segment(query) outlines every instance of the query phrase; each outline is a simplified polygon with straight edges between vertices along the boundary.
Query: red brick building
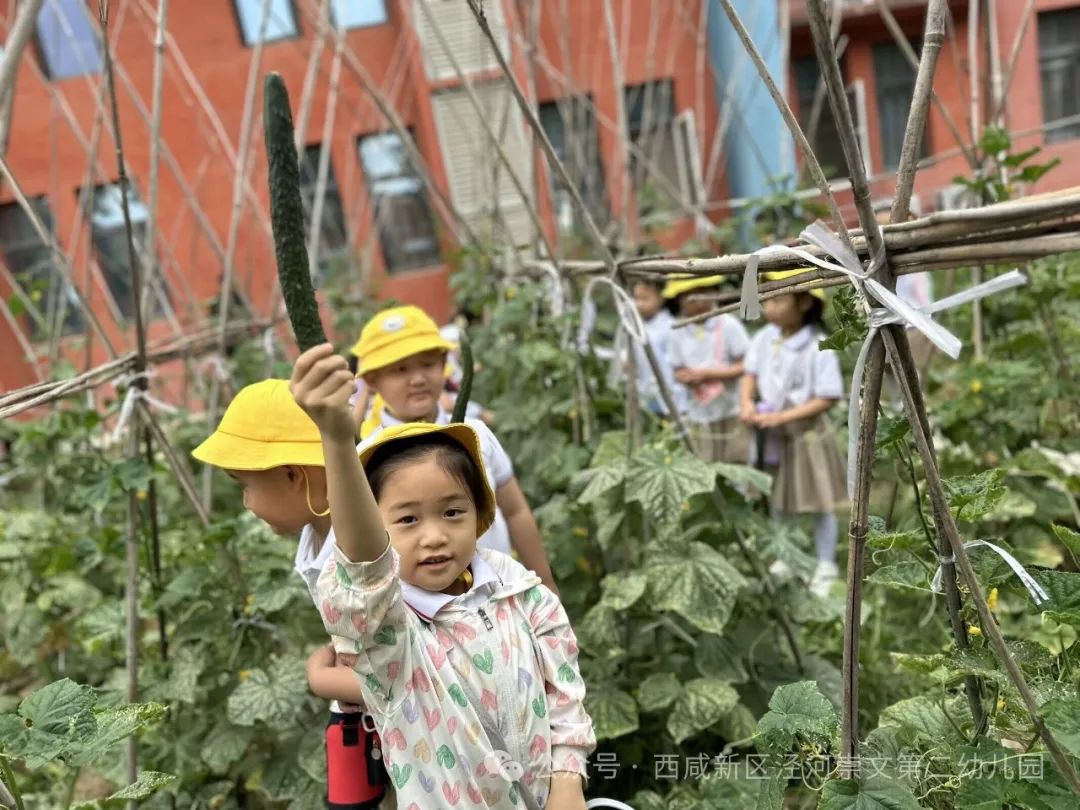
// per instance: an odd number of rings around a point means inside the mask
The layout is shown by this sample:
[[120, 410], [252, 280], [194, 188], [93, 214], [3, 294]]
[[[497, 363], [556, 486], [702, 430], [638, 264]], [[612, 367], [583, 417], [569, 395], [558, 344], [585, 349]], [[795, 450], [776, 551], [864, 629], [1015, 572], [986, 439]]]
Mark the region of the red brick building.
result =
[[[257, 40], [263, 40], [256, 80], [271, 69], [285, 76], [297, 120], [308, 66], [316, 65], [302, 164], [306, 194], [314, 196], [321, 144], [329, 146], [328, 190], [322, 212], [319, 263], [327, 273], [365, 273], [378, 293], [414, 302], [445, 318], [450, 306], [447, 283], [458, 225], [420, 177], [426, 174], [474, 233], [526, 244], [532, 236], [526, 207], [496, 157], [442, 41], [471, 82], [527, 193], [536, 200], [549, 240], [575, 227], [564, 193], [552, 190], [546, 170], [533, 177], [524, 122], [464, 0], [428, 0], [430, 19], [417, 3], [388, 0], [332, 0], [329, 11], [345, 31], [338, 69], [333, 35], [320, 45], [319, 0], [267, 0], [264, 22], [262, 0], [189, 0], [171, 4], [166, 34], [157, 250], [161, 268], [150, 336], [162, 338], [204, 320], [231, 256], [236, 288], [256, 312], [267, 313], [275, 286], [261, 131], [261, 83], [256, 87], [250, 158], [240, 207], [232, 199], [248, 79]], [[601, 0], [543, 3], [485, 0], [485, 11], [525, 87], [536, 90], [541, 118], [600, 219], [638, 213], [632, 190], [624, 191], [625, 173], [618, 120], [625, 107], [632, 137], [654, 154], [675, 185], [691, 189], [698, 205], [706, 195], [691, 175], [688, 143], [674, 144], [673, 131], [708, 139], [716, 119], [712, 85], [696, 57], [702, 0], [679, 0], [677, 13], [636, 14], [616, 1], [613, 22], [621, 46], [622, 88], [614, 82]], [[89, 0], [45, 0], [33, 44], [25, 53], [17, 76], [8, 164], [65, 258], [54, 257], [5, 183], [0, 196], [0, 255], [44, 317], [66, 293], [58, 263], [87, 298], [115, 351], [131, 346], [131, 304], [113, 139], [107, 116], [96, 141], [102, 49]], [[150, 116], [157, 4], [151, 0], [114, 0], [110, 19], [120, 115], [138, 238], [145, 237], [150, 166]], [[102, 340], [71, 305], [60, 349], [77, 367], [108, 357]], [[414, 139], [424, 165], [416, 167], [365, 89], [365, 80], [380, 89]], [[4, 298], [14, 301], [14, 319], [40, 355], [47, 330], [31, 316], [2, 276]], [[36, 373], [21, 348], [11, 352], [0, 376], [5, 389], [32, 382]], [[0, 342], [18, 347], [10, 317], [0, 324]], [[334, 70], [340, 71], [336, 105], [328, 102]], [[16, 3], [0, 3], [9, 33]], [[707, 196], [725, 196], [721, 178]], [[525, 57], [535, 41], [533, 71]]]
[[[573, 252], [581, 231], [564, 189], [530, 153], [529, 130], [464, 0], [426, 1], [388, 0], [329, 0], [330, 11], [344, 31], [340, 49], [320, 29], [320, 0], [187, 0], [171, 4], [166, 36], [156, 250], [159, 266], [150, 336], [161, 339], [205, 322], [229, 263], [239, 295], [258, 314], [270, 311], [275, 287], [261, 130], [261, 75], [273, 69], [285, 76], [299, 124], [306, 77], [314, 75], [302, 162], [305, 194], [313, 200], [323, 145], [328, 157], [317, 261], [323, 278], [363, 276], [376, 293], [420, 304], [440, 318], [448, 315], [450, 262], [463, 228], [502, 243], [530, 244], [534, 232], [528, 208], [488, 140], [486, 124], [495, 131], [525, 194], [534, 201], [547, 239]], [[714, 144], [720, 118], [703, 25], [711, 0], [612, 0], [610, 27], [603, 0], [485, 0], [483, 7], [524, 89], [535, 96], [543, 126], [596, 217], [613, 235], [622, 222], [673, 244], [691, 235], [696, 214], [724, 217], [727, 189]], [[46, 334], [8, 282], [14, 278], [45, 319], [66, 294], [61, 267], [87, 299], [115, 352], [130, 349], [132, 305], [118, 196], [115, 147], [108, 116], [100, 116], [101, 47], [90, 0], [45, 0], [34, 41], [24, 54], [15, 86], [8, 165], [63, 257], [53, 254], [5, 182], [0, 190], [0, 288], [11, 316], [0, 319], [0, 342], [10, 347], [0, 375], [4, 390], [32, 382], [48, 368]], [[1006, 98], [1005, 121], [1021, 146], [1045, 143], [1047, 155], [1067, 158], [1042, 184], [1046, 189], [1076, 184], [1080, 168], [1066, 153], [1080, 127], [1080, 34], [1080, 2], [1038, 0]], [[842, 67], [856, 105], [876, 197], [889, 197], [912, 77], [871, 1], [848, 0], [842, 29], [847, 41]], [[150, 135], [157, 3], [152, 0], [114, 0], [110, 19], [120, 116], [138, 238], [144, 241], [149, 217]], [[940, 59], [935, 89], [970, 140], [966, 2], [951, 2], [955, 24]], [[923, 211], [937, 207], [954, 176], [969, 172], [939, 111], [931, 111], [926, 164], [915, 186]], [[804, 12], [792, 0], [790, 96], [806, 121], [817, 77]], [[58, 352], [79, 368], [108, 358], [104, 342], [70, 306]], [[249, 73], [260, 40], [248, 165], [238, 207], [233, 196]], [[1024, 3], [996, 0], [996, 31], [1001, 62], [1007, 64]], [[421, 160], [417, 164], [369, 95], [376, 87], [413, 138]], [[891, 1], [905, 34], [918, 41], [925, 3]], [[0, 2], [4, 39], [9, 36], [16, 3]], [[457, 70], [467, 75], [485, 112], [477, 115]], [[834, 155], [825, 122], [817, 144], [827, 162]], [[32, 345], [37, 364], [26, 356], [19, 333]], [[980, 58], [979, 75], [990, 75], [988, 58]]]
[[[1037, 161], [1061, 158], [1062, 164], [1046, 176], [1033, 191], [1048, 191], [1080, 184], [1080, 162], [1070, 157], [1080, 135], [1080, 4], [1074, 0], [1035, 0], [1033, 15], [1023, 28], [1025, 2], [996, 0], [978, 3], [980, 35], [977, 46], [978, 105], [975, 112], [982, 123], [991, 120], [988, 99], [992, 98], [996, 61], [1003, 84], [1017, 33], [1023, 33], [1011, 83], [1004, 89], [1003, 125], [1012, 135], [1016, 152], [1035, 146], [1045, 147]], [[840, 35], [847, 44], [840, 60], [843, 74], [857, 113], [860, 142], [864, 147], [874, 200], [890, 198], [915, 77], [878, 12], [876, 0], [847, 0]], [[968, 53], [970, 8], [967, 0], [949, 0], [952, 19], [938, 63], [933, 87], [968, 144], [972, 143], [971, 60]], [[955, 177], [973, 174], [940, 110], [931, 105], [922, 165], [916, 178], [915, 195], [923, 214], [956, 202]], [[806, 125], [817, 79], [817, 67], [803, 2], [792, 2], [792, 41], [789, 83], [800, 120]], [[922, 38], [926, 0], [892, 0], [888, 5], [917, 52]], [[832, 124], [826, 105], [815, 150], [823, 164], [842, 165], [842, 153], [829, 128]], [[851, 220], [855, 221], [850, 192], [838, 196]], [[997, 33], [996, 58], [990, 51], [988, 32]], [[988, 25], [987, 8], [994, 11], [994, 25]]]

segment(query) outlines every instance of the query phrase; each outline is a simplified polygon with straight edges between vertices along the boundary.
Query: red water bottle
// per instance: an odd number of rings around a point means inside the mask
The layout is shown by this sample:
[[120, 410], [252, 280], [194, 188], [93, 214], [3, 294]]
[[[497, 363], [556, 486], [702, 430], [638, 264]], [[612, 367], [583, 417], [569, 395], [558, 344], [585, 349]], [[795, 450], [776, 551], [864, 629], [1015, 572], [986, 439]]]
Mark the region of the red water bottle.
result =
[[360, 712], [344, 713], [332, 712], [326, 731], [327, 775], [327, 809], [332, 810], [369, 810], [377, 807], [385, 795], [388, 778], [382, 759], [381, 745], [370, 716]]

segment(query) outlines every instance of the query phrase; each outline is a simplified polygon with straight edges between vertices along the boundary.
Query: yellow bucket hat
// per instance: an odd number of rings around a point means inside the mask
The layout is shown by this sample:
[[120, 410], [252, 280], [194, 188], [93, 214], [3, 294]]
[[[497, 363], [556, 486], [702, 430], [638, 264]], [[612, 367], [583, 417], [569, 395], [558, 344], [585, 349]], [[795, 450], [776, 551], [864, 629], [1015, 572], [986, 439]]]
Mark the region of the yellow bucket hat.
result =
[[245, 387], [239, 391], [227, 408], [216, 430], [192, 452], [193, 458], [219, 468], [250, 471], [264, 470], [286, 465], [325, 466], [320, 434], [316, 425], [296, 403], [284, 379], [268, 379]]
[[351, 353], [360, 359], [358, 374], [362, 375], [382, 368], [416, 354], [431, 350], [450, 351], [454, 346], [443, 337], [434, 321], [421, 309], [415, 306], [401, 306], [387, 309], [375, 315], [363, 328], [358, 340], [351, 349]]
[[462, 446], [477, 466], [483, 478], [485, 502], [477, 505], [477, 531], [479, 536], [488, 530], [494, 522], [496, 511], [496, 501], [486, 471], [479, 436], [473, 428], [463, 423], [455, 423], [444, 425], [421, 422], [409, 422], [385, 428], [361, 443], [358, 449], [361, 464], [366, 466], [378, 448], [393, 442], [425, 435], [445, 434]]
[[[764, 273], [764, 277], [768, 280], [773, 281], [779, 281], [806, 272], [806, 270], [800, 269], [794, 270], [772, 271]], [[819, 288], [803, 291], [824, 302], [826, 301], [826, 295], [824, 289]]]
[[676, 298], [685, 293], [697, 289], [715, 286], [723, 282], [723, 276], [706, 276], [704, 277], [675, 277], [667, 282], [662, 292], [662, 298], [667, 299]]

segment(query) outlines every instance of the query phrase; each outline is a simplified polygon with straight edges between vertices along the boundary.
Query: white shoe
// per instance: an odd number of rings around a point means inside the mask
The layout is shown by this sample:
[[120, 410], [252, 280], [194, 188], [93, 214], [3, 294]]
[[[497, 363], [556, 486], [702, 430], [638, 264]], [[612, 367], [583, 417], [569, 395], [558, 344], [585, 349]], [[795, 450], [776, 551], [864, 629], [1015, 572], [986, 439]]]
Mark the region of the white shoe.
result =
[[786, 580], [792, 578], [794, 573], [790, 566], [785, 562], [778, 559], [771, 564], [768, 570], [770, 575], [775, 579], [780, 580]]
[[832, 585], [839, 577], [839, 570], [837, 564], [830, 562], [819, 562], [809, 584], [809, 589], [814, 595], [822, 598], [828, 595]]

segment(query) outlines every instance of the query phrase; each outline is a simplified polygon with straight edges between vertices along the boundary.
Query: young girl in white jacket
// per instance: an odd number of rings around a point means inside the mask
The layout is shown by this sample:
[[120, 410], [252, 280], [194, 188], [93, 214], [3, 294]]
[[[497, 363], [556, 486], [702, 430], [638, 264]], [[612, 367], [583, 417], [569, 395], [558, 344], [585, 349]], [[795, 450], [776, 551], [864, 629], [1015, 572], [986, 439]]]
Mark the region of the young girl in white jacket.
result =
[[327, 343], [305, 352], [296, 362], [290, 386], [295, 399], [319, 427], [323, 445], [330, 510], [337, 545], [317, 584], [324, 623], [334, 642], [322, 661], [308, 667], [312, 690], [324, 697], [362, 703], [373, 716], [400, 808], [479, 808], [584, 810], [583, 781], [588, 757], [596, 745], [592, 724], [583, 707], [585, 688], [577, 665], [577, 642], [558, 598], [533, 574], [505, 554], [477, 548], [476, 541], [494, 520], [495, 500], [484, 472], [478, 436], [468, 424], [407, 423], [385, 429], [357, 450], [352, 440], [355, 425], [347, 402], [356, 388], [345, 361]]

